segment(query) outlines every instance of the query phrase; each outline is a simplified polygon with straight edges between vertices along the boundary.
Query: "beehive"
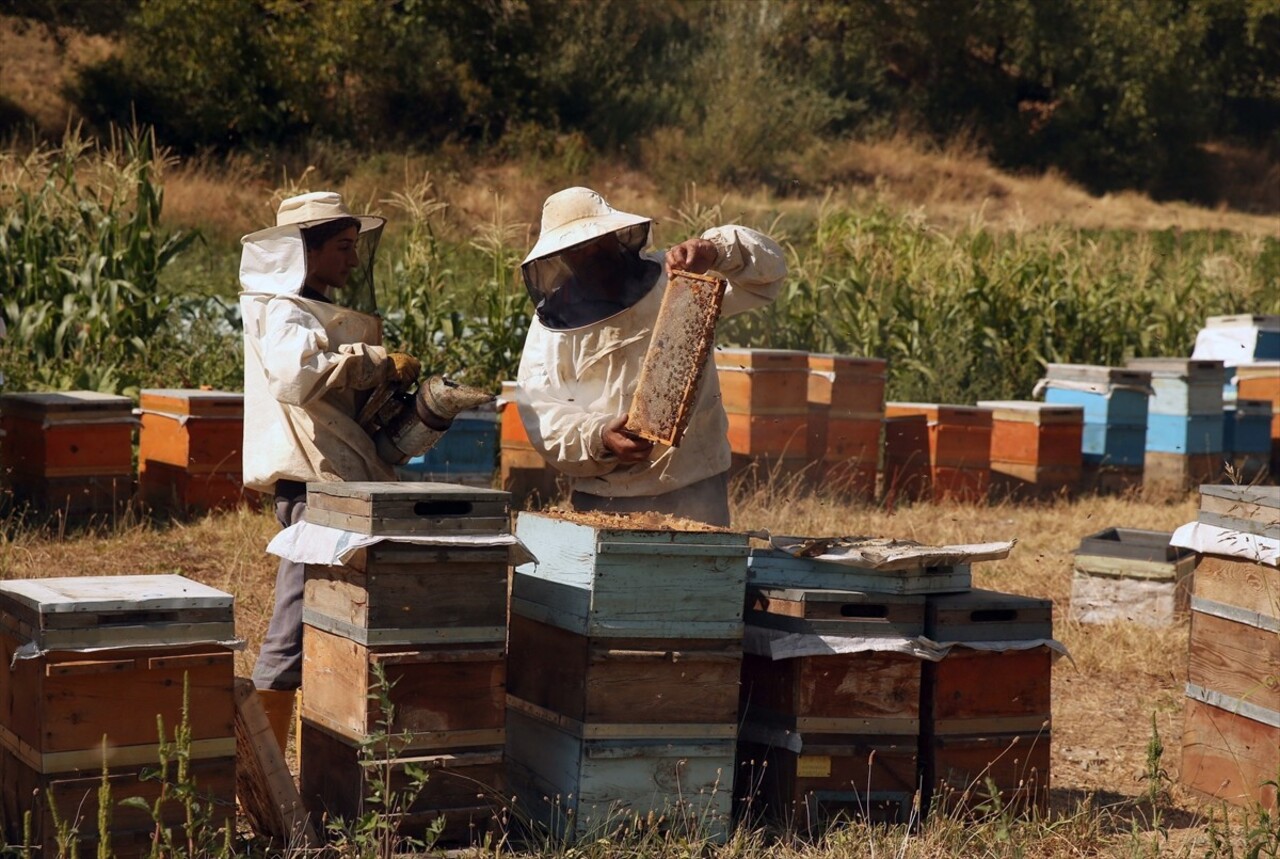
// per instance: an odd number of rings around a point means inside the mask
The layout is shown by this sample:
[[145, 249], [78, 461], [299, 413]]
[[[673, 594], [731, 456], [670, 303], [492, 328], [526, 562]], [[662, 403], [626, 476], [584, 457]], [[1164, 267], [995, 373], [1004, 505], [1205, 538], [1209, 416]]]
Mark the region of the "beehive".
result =
[[232, 505], [257, 495], [245, 492], [242, 485], [243, 394], [223, 391], [172, 389], [143, 389], [140, 395], [141, 427], [139, 433], [139, 489], [143, 501], [153, 509], [203, 511]]
[[[921, 750], [925, 807], [935, 810], [975, 804], [986, 791], [988, 778], [999, 792], [1003, 807], [1046, 809], [1050, 772], [1052, 651], [1045, 645], [1026, 647], [1029, 642], [1052, 639], [1051, 601], [975, 589], [965, 594], [927, 596], [925, 636], [939, 643], [960, 642], [942, 660], [924, 664]], [[964, 642], [1004, 643], [981, 649], [965, 646]]]
[[880, 359], [811, 353], [809, 357], [808, 395], [809, 409], [807, 456], [816, 469], [815, 479], [826, 489], [865, 499], [874, 498], [884, 409], [885, 372], [886, 362]]
[[138, 421], [132, 416], [132, 401], [125, 397], [82, 391], [55, 393], [13, 393], [0, 396], [0, 428], [5, 432], [5, 442], [0, 451], [4, 475], [16, 503], [29, 505], [36, 510], [74, 518], [120, 512], [132, 497], [132, 432]]
[[[1194, 575], [1188, 678], [1184, 711], [1181, 776], [1183, 784], [1202, 794], [1247, 807], [1259, 803], [1271, 810], [1278, 808], [1274, 776], [1280, 765], [1280, 618], [1280, 569], [1251, 557], [1202, 553]], [[1273, 534], [1280, 519], [1280, 488], [1274, 487], [1202, 486], [1200, 523], [1224, 530], [1223, 552], [1246, 547], [1250, 535]]]
[[494, 481], [495, 466], [499, 459], [500, 417], [493, 403], [484, 408], [463, 412], [453, 419], [449, 429], [431, 449], [396, 468], [402, 480], [452, 483], [490, 488]]
[[[398, 825], [400, 835], [421, 837], [437, 815], [445, 818], [444, 843], [468, 843], [486, 830], [495, 798], [503, 791], [502, 751], [505, 740], [507, 548], [499, 542], [510, 534], [507, 492], [426, 482], [397, 484], [308, 484], [308, 520], [384, 539], [356, 550], [342, 566], [305, 566], [302, 684], [300, 759], [302, 800], [315, 818], [327, 814], [353, 821], [360, 815], [368, 783], [380, 766], [402, 788], [412, 777], [408, 767], [423, 767], [431, 777]], [[450, 543], [460, 536], [473, 545]]]
[[1225, 406], [1223, 414], [1223, 435], [1224, 459], [1229, 462], [1240, 483], [1251, 484], [1261, 482], [1270, 472], [1271, 439], [1270, 434], [1273, 411], [1271, 403], [1265, 400], [1238, 399], [1233, 403]]
[[[923, 414], [927, 422], [928, 456], [929, 469], [928, 496], [936, 501], [951, 500], [979, 502], [987, 500], [991, 478], [990, 461], [992, 418], [991, 411], [974, 407], [924, 403], [891, 402], [886, 404], [886, 419]], [[889, 467], [886, 463], [886, 480], [889, 479]], [[916, 459], [920, 458], [918, 452], [912, 452]], [[908, 440], [905, 433], [901, 440]]]
[[306, 520], [311, 523], [367, 535], [386, 537], [461, 534], [500, 534], [509, 532], [509, 493], [496, 490], [436, 483], [314, 482], [308, 484]]
[[500, 485], [503, 490], [509, 492], [515, 505], [521, 508], [544, 505], [560, 498], [563, 493], [559, 485], [559, 474], [533, 446], [521, 418], [516, 400], [516, 382], [503, 381], [499, 410], [500, 421], [499, 440]]
[[[3, 750], [3, 815], [10, 844], [18, 842], [24, 812], [32, 812], [35, 841], [51, 856], [57, 852], [54, 814], [78, 827], [77, 837], [90, 846], [101, 839], [95, 810], [104, 762], [110, 771], [114, 804], [135, 795], [151, 803], [159, 796], [160, 784], [142, 776], [161, 760], [157, 719], [164, 725], [164, 741], [172, 742], [188, 697], [189, 752], [196, 789], [209, 808], [215, 828], [234, 819], [235, 765], [232, 596], [178, 576], [115, 576], [8, 581], [0, 583], [0, 646], [10, 670], [0, 673], [0, 746]], [[115, 855], [146, 855], [155, 824], [150, 815], [132, 810], [112, 811], [110, 838]], [[186, 816], [181, 801], [163, 805], [163, 824], [179, 828]]]
[[953, 557], [943, 558], [926, 555], [915, 560], [886, 566], [868, 564], [861, 566], [825, 561], [812, 557], [801, 557], [776, 549], [752, 549], [748, 558], [747, 579], [750, 586], [758, 588], [794, 588], [859, 592], [864, 591], [887, 595], [961, 592], [969, 589], [972, 581], [971, 567], [967, 559]]
[[629, 409], [627, 429], [640, 437], [674, 447], [679, 445], [697, 401], [700, 382], [714, 343], [715, 328], [726, 287], [724, 279], [686, 272], [673, 272], [669, 277]]
[[1073, 492], [1078, 487], [1081, 475], [1084, 408], [1073, 406], [1058, 406], [1032, 401], [979, 401], [978, 406], [991, 410], [993, 420], [990, 449], [993, 490], [1000, 496], [1019, 498], [1036, 498], [1057, 496]]
[[1239, 400], [1269, 400], [1272, 405], [1271, 440], [1271, 459], [1270, 468], [1272, 475], [1280, 474], [1280, 361], [1269, 361], [1236, 366], [1236, 375]]
[[1121, 528], [1108, 528], [1083, 538], [1075, 554], [1071, 602], [1071, 618], [1080, 623], [1105, 623], [1120, 620], [1156, 627], [1170, 626], [1189, 609], [1191, 575], [1195, 566], [1194, 552], [1170, 547], [1170, 533]]
[[809, 374], [808, 353], [793, 350], [743, 349], [716, 349], [714, 354], [723, 406], [728, 419], [728, 436], [734, 460], [734, 470], [739, 472], [753, 468], [768, 475], [787, 476], [805, 473], [808, 466], [808, 388]]

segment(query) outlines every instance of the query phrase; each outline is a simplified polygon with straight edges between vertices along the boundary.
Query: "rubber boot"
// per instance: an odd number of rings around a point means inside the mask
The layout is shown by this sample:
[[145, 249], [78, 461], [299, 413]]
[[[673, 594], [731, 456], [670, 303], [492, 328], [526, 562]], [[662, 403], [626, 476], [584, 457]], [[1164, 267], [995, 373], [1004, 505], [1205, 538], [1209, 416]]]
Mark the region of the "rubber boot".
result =
[[261, 701], [273, 734], [280, 748], [282, 756], [286, 754], [288, 737], [293, 714], [295, 695], [294, 690], [265, 690], [259, 689], [258, 694]]

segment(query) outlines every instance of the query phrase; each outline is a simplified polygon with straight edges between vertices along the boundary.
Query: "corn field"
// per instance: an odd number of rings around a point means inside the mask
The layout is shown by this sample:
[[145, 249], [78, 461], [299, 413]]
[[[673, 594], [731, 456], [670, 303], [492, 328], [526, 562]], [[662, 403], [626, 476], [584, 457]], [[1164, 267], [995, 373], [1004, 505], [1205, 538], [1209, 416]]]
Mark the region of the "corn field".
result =
[[[787, 247], [791, 270], [781, 298], [770, 308], [725, 322], [720, 343], [888, 358], [890, 399], [966, 403], [982, 398], [1026, 398], [1048, 361], [1117, 365], [1130, 356], [1189, 355], [1205, 316], [1237, 313], [1280, 313], [1280, 238], [1201, 232], [1084, 231], [1059, 227], [999, 232], [976, 225], [944, 231], [917, 213], [898, 213], [883, 205], [860, 209], [824, 203], [812, 217], [781, 216], [757, 225]], [[225, 283], [193, 283], [182, 259], [199, 234], [167, 231], [161, 223], [163, 158], [147, 133], [133, 131], [99, 147], [70, 134], [61, 146], [23, 156], [0, 155], [0, 308], [10, 335], [0, 350], [0, 368], [11, 389], [86, 389], [130, 393], [143, 386], [239, 388], [242, 371], [238, 311]], [[493, 221], [478, 228], [461, 226], [426, 178], [391, 193], [384, 201], [393, 219], [376, 274], [389, 345], [420, 355], [426, 366], [492, 388], [516, 370], [531, 310], [517, 271], [528, 233], [497, 204]], [[673, 242], [736, 218], [687, 196], [664, 223]]]

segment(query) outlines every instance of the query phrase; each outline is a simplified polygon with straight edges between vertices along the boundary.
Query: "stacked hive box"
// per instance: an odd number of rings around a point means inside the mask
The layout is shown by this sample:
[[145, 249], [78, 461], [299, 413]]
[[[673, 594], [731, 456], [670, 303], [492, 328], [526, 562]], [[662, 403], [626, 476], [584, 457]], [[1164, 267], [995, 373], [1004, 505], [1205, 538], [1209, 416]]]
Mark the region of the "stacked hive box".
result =
[[126, 397], [80, 391], [59, 393], [19, 393], [0, 395], [0, 424], [6, 435], [2, 454], [4, 475], [16, 503], [41, 511], [73, 518], [120, 512], [132, 496], [132, 433], [137, 421], [132, 414], [132, 401]]
[[144, 503], [157, 510], [200, 511], [235, 505], [245, 497], [242, 483], [243, 395], [224, 391], [167, 389], [143, 389], [140, 396], [141, 426], [139, 433], [139, 490]]
[[929, 419], [923, 414], [886, 417], [884, 423], [883, 483], [882, 492], [886, 505], [891, 507], [899, 500], [915, 500], [930, 497], [932, 489], [929, 449]]
[[[161, 764], [160, 742], [172, 743], [187, 712], [189, 775], [198, 802], [208, 813], [208, 832], [235, 823], [235, 752], [233, 678], [233, 597], [178, 576], [116, 576], [11, 581], [0, 583], [0, 644], [6, 670], [0, 673], [0, 791], [7, 844], [22, 844], [24, 814], [31, 812], [33, 847], [42, 855], [60, 855], [57, 820], [69, 825], [83, 855], [105, 841], [116, 856], [149, 856], [156, 824], [173, 829], [178, 841], [184, 841], [185, 805], [173, 795], [178, 755], [170, 753], [165, 777], [169, 799], [161, 803], [162, 781], [152, 775]], [[108, 832], [99, 832], [98, 800], [105, 764], [111, 792]], [[159, 810], [159, 818], [123, 802], [134, 797]]]
[[1060, 496], [1075, 491], [1081, 478], [1084, 411], [1078, 406], [1059, 406], [1031, 401], [980, 401], [977, 406], [991, 410], [993, 419], [990, 451], [993, 492], [999, 497], [1022, 498], [1042, 498]]
[[1075, 364], [1049, 364], [1042, 385], [1045, 389], [1044, 399], [1047, 404], [1079, 406], [1084, 408], [1084, 426], [1082, 438], [1082, 487], [1090, 491], [1121, 492], [1140, 485], [1142, 481], [1147, 425], [1148, 401], [1151, 391], [1151, 374], [1147, 371]]
[[[914, 416], [925, 416], [927, 452], [908, 446], [921, 441], [918, 424], [891, 424], [887, 426], [885, 474], [886, 495], [977, 502], [985, 501], [988, 497], [991, 475], [990, 463], [992, 424], [992, 414], [989, 410], [971, 406], [892, 402], [885, 405], [886, 419]], [[926, 452], [928, 465], [927, 482], [921, 479], [920, 470], [914, 465], [924, 461]]]
[[[1181, 775], [1183, 783], [1196, 791], [1240, 805], [1260, 803], [1273, 812], [1278, 808], [1275, 781], [1280, 764], [1280, 572], [1277, 568], [1277, 535], [1280, 531], [1280, 487], [1205, 486], [1202, 490], [1199, 526], [1218, 534], [1204, 549], [1194, 575], [1187, 695], [1185, 703]], [[1256, 555], [1244, 550], [1269, 541], [1271, 547]]]
[[882, 422], [884, 414], [885, 361], [877, 359], [811, 354], [808, 358], [808, 437], [807, 456], [815, 472], [814, 476], [825, 488], [866, 500], [874, 499]]
[[747, 546], [746, 536], [716, 531], [638, 530], [613, 517], [560, 517], [526, 513], [519, 515], [516, 534], [538, 561], [517, 567], [512, 587], [507, 752], [516, 803], [554, 833], [575, 840], [602, 834], [632, 816], [661, 815], [673, 829], [689, 828], [698, 837], [722, 837], [727, 831], [732, 786]]
[[1270, 470], [1273, 480], [1280, 479], [1280, 361], [1268, 361], [1236, 366], [1236, 376], [1239, 400], [1266, 400], [1272, 404], [1271, 438], [1271, 455]]
[[1075, 554], [1071, 601], [1071, 618], [1081, 623], [1103, 623], [1120, 620], [1156, 627], [1170, 626], [1188, 610], [1192, 572], [1195, 565], [1195, 555], [1191, 551], [1169, 546], [1170, 533], [1133, 529], [1109, 528], [1083, 538]]
[[735, 474], [754, 469], [758, 477], [789, 477], [810, 472], [808, 457], [808, 418], [809, 356], [803, 351], [758, 349], [717, 349], [715, 358], [722, 403], [728, 418], [728, 433]]
[[513, 503], [520, 507], [550, 503], [559, 498], [558, 473], [533, 446], [521, 418], [516, 400], [517, 384], [511, 381], [503, 381], [499, 408], [500, 440], [500, 481], [503, 490], [510, 493]]
[[1223, 455], [1223, 365], [1221, 361], [1197, 360], [1174, 358], [1144, 358], [1130, 360], [1127, 365], [1133, 369], [1151, 372], [1153, 394], [1149, 402], [1144, 465], [1144, 489], [1157, 494], [1180, 494], [1203, 482], [1212, 482], [1222, 473]]
[[[916, 655], [891, 649], [924, 634], [924, 593], [969, 588], [969, 567], [917, 568], [889, 573], [796, 557], [778, 550], [756, 550], [750, 557], [741, 699], [742, 728], [738, 751], [737, 794], [747, 816], [762, 813], [790, 826], [818, 831], [837, 816], [885, 821], [907, 821], [918, 786], [922, 662]], [[834, 641], [844, 641], [843, 653], [832, 646]]]
[[966, 593], [927, 596], [925, 636], [943, 646], [960, 641], [939, 661], [925, 663], [923, 677], [921, 757], [924, 809], [975, 808], [991, 799], [992, 787], [999, 795], [998, 808], [1047, 810], [1050, 771], [1052, 650], [1042, 642], [1052, 639], [1051, 601], [974, 589]]
[[[430, 778], [400, 819], [400, 834], [421, 837], [438, 817], [444, 817], [443, 841], [464, 843], [485, 830], [494, 812], [491, 802], [503, 790], [503, 732], [507, 575], [507, 549], [482, 543], [509, 534], [507, 492], [431, 483], [309, 483], [307, 522], [383, 539], [359, 550], [342, 566], [306, 566], [299, 792], [315, 819], [340, 817], [353, 822], [360, 814], [370, 781], [389, 768], [397, 790], [411, 779], [407, 766], [427, 770]], [[424, 544], [413, 539], [464, 537], [479, 540], [479, 546]], [[394, 718], [388, 723], [382, 697], [393, 707]]]
[[1197, 336], [1192, 358], [1198, 360], [1218, 360], [1224, 362], [1224, 399], [1229, 403], [1237, 397], [1236, 367], [1259, 362], [1274, 362], [1280, 359], [1280, 316], [1235, 315], [1209, 317]]
[[1263, 480], [1270, 472], [1272, 422], [1274, 418], [1272, 405], [1268, 400], [1238, 399], [1232, 404], [1225, 406], [1223, 414], [1223, 434], [1224, 458], [1232, 467], [1236, 482], [1250, 484]]

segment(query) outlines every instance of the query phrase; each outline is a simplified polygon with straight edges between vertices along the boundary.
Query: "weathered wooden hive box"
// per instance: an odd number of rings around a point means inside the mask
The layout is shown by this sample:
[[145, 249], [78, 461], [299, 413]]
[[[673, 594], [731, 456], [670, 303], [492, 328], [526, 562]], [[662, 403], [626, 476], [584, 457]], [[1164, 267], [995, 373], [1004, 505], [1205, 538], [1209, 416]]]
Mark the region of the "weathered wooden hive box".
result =
[[[1188, 677], [1184, 715], [1181, 776], [1183, 784], [1200, 793], [1246, 807], [1259, 803], [1271, 810], [1277, 809], [1275, 774], [1280, 765], [1280, 568], [1239, 555], [1202, 553], [1194, 574]], [[1202, 486], [1200, 523], [1227, 531], [1225, 552], [1256, 537], [1280, 535], [1280, 487]]]
[[964, 592], [971, 587], [972, 577], [970, 562], [953, 558], [939, 559], [931, 553], [885, 565], [866, 564], [862, 566], [826, 561], [813, 557], [801, 557], [779, 549], [751, 549], [747, 564], [748, 585], [753, 588], [804, 589], [849, 592], [870, 592], [884, 595]]
[[[852, 652], [812, 653], [782, 657], [749, 634], [742, 678], [738, 794], [745, 806], [802, 828], [819, 827], [840, 816], [905, 822], [917, 784], [922, 669], [919, 657], [906, 653], [867, 648]], [[748, 629], [804, 637], [814, 649], [818, 640], [914, 640], [924, 633], [925, 596], [754, 586], [748, 589], [746, 620]]]
[[521, 513], [516, 534], [538, 561], [517, 567], [512, 587], [507, 746], [514, 791], [544, 824], [571, 838], [590, 837], [618, 824], [626, 814], [666, 813], [673, 829], [701, 820], [705, 836], [724, 836], [731, 802], [748, 537], [716, 530], [681, 530], [678, 522]]
[[1128, 367], [1151, 372], [1153, 395], [1149, 402], [1144, 464], [1144, 488], [1157, 493], [1179, 493], [1205, 482], [1212, 482], [1221, 473], [1223, 446], [1223, 365], [1221, 361], [1198, 360], [1175, 358], [1142, 358], [1129, 360]]
[[1082, 439], [1082, 480], [1085, 489], [1106, 492], [1120, 492], [1141, 484], [1144, 458], [1151, 376], [1150, 371], [1090, 365], [1049, 364], [1046, 369], [1044, 401], [1052, 405], [1078, 406], [1084, 408], [1084, 425]]
[[875, 495], [884, 407], [885, 376], [886, 362], [881, 359], [824, 354], [809, 354], [808, 396], [809, 410], [807, 455], [817, 472], [814, 476], [827, 489], [869, 500]]
[[242, 485], [243, 395], [235, 392], [179, 389], [143, 389], [140, 394], [141, 427], [139, 431], [139, 489], [144, 502], [154, 509], [202, 511], [236, 505], [247, 497]]
[[959, 641], [942, 660], [924, 664], [923, 681], [921, 752], [926, 808], [974, 807], [986, 796], [988, 779], [998, 788], [1003, 807], [1047, 809], [1050, 770], [1052, 650], [1044, 644], [1028, 648], [1027, 643], [1052, 639], [1052, 601], [976, 589], [965, 594], [927, 596], [925, 635], [941, 645]]
[[1280, 361], [1265, 361], [1239, 365], [1235, 368], [1239, 399], [1266, 400], [1272, 403], [1271, 442], [1271, 459], [1270, 470], [1272, 475], [1280, 474]]
[[558, 486], [559, 474], [534, 447], [521, 418], [517, 401], [517, 383], [504, 380], [499, 407], [499, 458], [500, 484], [503, 490], [510, 493], [513, 504], [520, 508], [553, 502], [563, 494]]
[[27, 504], [42, 512], [55, 512], [71, 517], [119, 512], [132, 497], [132, 432], [138, 421], [132, 414], [132, 401], [127, 397], [83, 391], [52, 393], [11, 393], [0, 396], [0, 426], [6, 435], [0, 454], [5, 479], [17, 504]]
[[1230, 462], [1239, 482], [1246, 484], [1261, 482], [1270, 472], [1271, 439], [1270, 435], [1273, 412], [1272, 404], [1266, 400], [1237, 399], [1234, 403], [1224, 406], [1223, 417], [1223, 436], [1224, 458]]
[[909, 501], [932, 497], [932, 485], [929, 446], [928, 418], [922, 414], [912, 415], [886, 416], [884, 423], [883, 479], [882, 494], [887, 505], [891, 506], [900, 500]]
[[509, 533], [509, 494], [503, 491], [441, 483], [325, 482], [308, 484], [306, 520], [311, 523], [362, 534], [380, 537]]
[[992, 488], [998, 496], [1017, 498], [1040, 498], [1072, 493], [1078, 486], [1081, 478], [1084, 411], [1080, 406], [1059, 406], [1033, 401], [978, 401], [978, 407], [991, 410], [993, 420], [990, 448]]
[[728, 435], [736, 471], [756, 466], [772, 474], [787, 476], [803, 472], [807, 465], [809, 407], [808, 403], [809, 353], [792, 350], [724, 348], [715, 350], [714, 355], [722, 401], [728, 420]]
[[[155, 823], [150, 814], [118, 803], [135, 796], [151, 805], [159, 798], [161, 782], [143, 776], [160, 766], [160, 742], [172, 743], [185, 711], [190, 732], [190, 772], [200, 799], [210, 809], [212, 826], [233, 824], [235, 808], [235, 750], [233, 680], [233, 598], [228, 594], [175, 575], [37, 579], [0, 582], [0, 645], [7, 670], [0, 673], [0, 740], [3, 815], [9, 844], [21, 843], [23, 814], [31, 812], [34, 842], [48, 855], [58, 855], [56, 818], [72, 825], [83, 850], [108, 837], [116, 856], [147, 855]], [[109, 833], [98, 832], [97, 802], [104, 764], [108, 767], [113, 802]], [[161, 823], [179, 830], [186, 817], [182, 802], [174, 800], [161, 805]]]
[[[307, 565], [304, 584], [303, 696], [300, 741], [300, 792], [311, 813], [356, 819], [375, 769], [387, 768], [402, 787], [410, 777], [405, 766], [427, 769], [431, 776], [401, 823], [400, 834], [421, 836], [437, 816], [445, 817], [444, 842], [467, 843], [486, 830], [493, 817], [492, 799], [503, 790], [508, 567], [507, 546], [482, 544], [510, 534], [507, 492], [437, 483], [312, 483], [308, 485], [308, 521], [384, 539], [356, 550], [343, 566]], [[423, 544], [412, 539], [467, 538], [481, 544]], [[372, 745], [373, 765], [364, 748]]]
[[1071, 620], [1084, 623], [1132, 622], [1154, 627], [1170, 626], [1187, 613], [1189, 606], [1191, 579], [1195, 566], [1195, 552], [1169, 546], [1170, 533], [1126, 528], [1107, 528], [1082, 539], [1075, 553], [1071, 603]]
[[992, 419], [990, 411], [976, 407], [925, 403], [890, 402], [885, 405], [885, 417], [892, 418], [921, 414], [927, 419], [927, 430], [931, 496], [936, 501], [950, 500], [981, 502], [987, 500], [991, 476], [990, 462]]

